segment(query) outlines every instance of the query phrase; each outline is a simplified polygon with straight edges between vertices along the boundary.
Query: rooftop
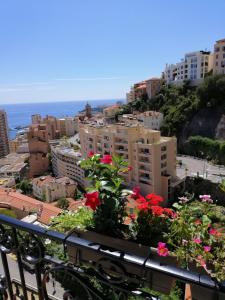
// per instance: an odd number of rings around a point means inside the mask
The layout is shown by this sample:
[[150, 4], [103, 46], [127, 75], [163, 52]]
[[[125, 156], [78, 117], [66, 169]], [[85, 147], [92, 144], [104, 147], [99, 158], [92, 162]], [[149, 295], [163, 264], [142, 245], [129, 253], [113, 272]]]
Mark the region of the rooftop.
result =
[[28, 213], [32, 211], [36, 211], [38, 216], [38, 220], [42, 223], [46, 224], [46, 225], [50, 223], [51, 219], [52, 216], [56, 216], [62, 212], [62, 210], [49, 203], [42, 202], [30, 197], [24, 195], [14, 191], [10, 189], [6, 189], [0, 188], [0, 205], [3, 204], [7, 204], [11, 206], [11, 208], [14, 208], [19, 210], [28, 212]]
[[36, 178], [35, 177], [32, 181], [32, 183], [37, 185], [40, 186], [47, 185], [53, 183], [57, 183], [63, 185], [71, 185], [76, 184], [75, 181], [67, 177], [56, 178], [49, 175], [45, 176], [43, 176]]

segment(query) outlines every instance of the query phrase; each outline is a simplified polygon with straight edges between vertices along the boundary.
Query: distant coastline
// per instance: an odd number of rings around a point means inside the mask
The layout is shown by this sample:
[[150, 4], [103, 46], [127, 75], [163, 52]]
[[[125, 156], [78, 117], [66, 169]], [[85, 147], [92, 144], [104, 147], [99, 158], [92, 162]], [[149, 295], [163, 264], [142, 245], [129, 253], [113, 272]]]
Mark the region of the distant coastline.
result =
[[23, 128], [28, 126], [31, 122], [31, 115], [36, 114], [40, 114], [41, 116], [50, 115], [57, 117], [73, 116], [77, 114], [84, 109], [87, 102], [94, 108], [101, 106], [105, 106], [114, 104], [119, 101], [125, 104], [125, 99], [101, 99], [99, 100], [77, 101], [64, 101], [33, 103], [6, 104], [0, 104], [0, 108], [5, 109], [8, 119], [8, 123], [10, 130], [9, 134], [11, 139], [15, 138], [17, 131]]

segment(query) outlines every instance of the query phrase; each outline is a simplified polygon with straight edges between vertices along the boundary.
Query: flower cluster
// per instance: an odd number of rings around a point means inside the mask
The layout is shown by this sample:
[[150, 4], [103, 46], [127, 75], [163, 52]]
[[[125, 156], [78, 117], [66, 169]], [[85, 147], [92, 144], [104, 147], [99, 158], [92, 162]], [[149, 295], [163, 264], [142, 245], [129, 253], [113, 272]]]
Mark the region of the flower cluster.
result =
[[[169, 208], [165, 208], [160, 205], [163, 203], [163, 198], [160, 196], [153, 193], [146, 195], [145, 197], [140, 194], [140, 187], [135, 187], [131, 196], [136, 202], [137, 212], [137, 216], [136, 220], [132, 215], [131, 221], [132, 219], [132, 229], [134, 228], [135, 235], [138, 241], [144, 244], [150, 244], [157, 247], [158, 243], [162, 241], [164, 234], [168, 232], [170, 222], [168, 221], [176, 216], [173, 210]], [[160, 245], [162, 249], [162, 244], [160, 244]], [[159, 252], [162, 253], [162, 251]]]
[[81, 162], [81, 166], [85, 171], [86, 177], [89, 182], [88, 192], [85, 195], [85, 205], [89, 207], [93, 210], [93, 215], [95, 231], [113, 235], [119, 234], [122, 230], [126, 216], [126, 197], [129, 192], [124, 190], [123, 185], [124, 180], [123, 173], [131, 171], [132, 169], [121, 157], [115, 156], [111, 156], [109, 153], [102, 156], [100, 154], [96, 154], [92, 151], [89, 151], [87, 159]]
[[147, 213], [150, 213], [155, 216], [162, 217], [174, 217], [175, 215], [172, 209], [168, 208], [164, 208], [159, 205], [163, 202], [163, 198], [160, 196], [153, 193], [149, 194], [145, 197], [144, 197], [139, 194], [137, 194], [137, 187], [134, 191], [134, 194], [137, 199], [136, 200], [137, 204], [137, 208], [141, 211], [143, 211]]
[[217, 278], [217, 280], [225, 280], [224, 258], [225, 246], [225, 236], [220, 222], [218, 224], [218, 212], [220, 207], [213, 203], [210, 195], [200, 195], [200, 201], [194, 200], [190, 202], [180, 202], [173, 205], [177, 211], [177, 217], [171, 223], [170, 230], [167, 237], [167, 242], [172, 248], [174, 253], [179, 260], [186, 263], [187, 265], [191, 262], [196, 262], [198, 266], [203, 268], [210, 275]]

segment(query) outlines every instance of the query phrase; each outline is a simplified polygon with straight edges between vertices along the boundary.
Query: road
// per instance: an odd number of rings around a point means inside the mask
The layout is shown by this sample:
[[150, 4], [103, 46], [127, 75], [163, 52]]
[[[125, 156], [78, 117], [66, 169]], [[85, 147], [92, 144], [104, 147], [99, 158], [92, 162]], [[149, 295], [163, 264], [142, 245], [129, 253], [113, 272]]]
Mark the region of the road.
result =
[[203, 160], [191, 157], [185, 156], [177, 156], [178, 161], [182, 160], [182, 164], [181, 167], [178, 163], [177, 168], [177, 176], [181, 178], [183, 178], [186, 176], [199, 176], [207, 179], [215, 183], [220, 183], [222, 179], [225, 179], [225, 167], [223, 166], [214, 165], [210, 163], [205, 160]]
[[[47, 285], [47, 291], [49, 296], [52, 296], [52, 299], [58, 300], [63, 299], [63, 294], [64, 292], [61, 286], [57, 283], [54, 286], [52, 281], [51, 279]], [[11, 278], [12, 282], [14, 280], [21, 282], [20, 278], [19, 271], [16, 259], [11, 255], [7, 255], [8, 264]], [[37, 290], [37, 286], [35, 274], [31, 274], [28, 272], [24, 270], [25, 281], [27, 286], [27, 287], [31, 287], [35, 290]], [[1, 260], [0, 258], [0, 274], [4, 274], [4, 272]]]

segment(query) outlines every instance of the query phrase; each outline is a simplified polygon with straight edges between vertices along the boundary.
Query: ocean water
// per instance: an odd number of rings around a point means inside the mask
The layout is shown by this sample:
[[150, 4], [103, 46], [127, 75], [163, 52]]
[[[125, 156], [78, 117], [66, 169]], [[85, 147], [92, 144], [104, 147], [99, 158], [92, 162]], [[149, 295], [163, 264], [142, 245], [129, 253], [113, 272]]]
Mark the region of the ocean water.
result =
[[[87, 101], [70, 101], [68, 102], [55, 102], [41, 103], [37, 103], [5, 104], [0, 104], [0, 108], [2, 108], [6, 111], [8, 119], [8, 123], [10, 130], [9, 134], [11, 139], [16, 136], [16, 132], [15, 127], [20, 126], [28, 126], [31, 122], [31, 115], [36, 114], [40, 114], [41, 116], [50, 115], [61, 118], [63, 117], [76, 115], [77, 113], [85, 108]], [[113, 99], [109, 99], [105, 100], [89, 100], [88, 102], [93, 108], [98, 106], [115, 104], [118, 100]], [[124, 99], [119, 99], [119, 101], [124, 102]]]

